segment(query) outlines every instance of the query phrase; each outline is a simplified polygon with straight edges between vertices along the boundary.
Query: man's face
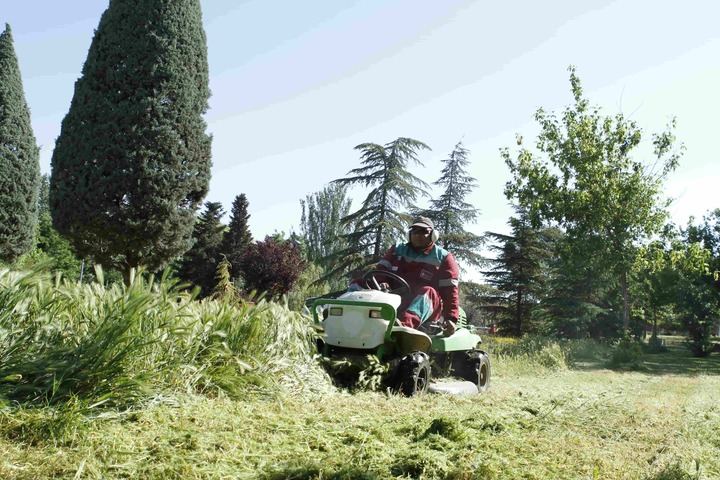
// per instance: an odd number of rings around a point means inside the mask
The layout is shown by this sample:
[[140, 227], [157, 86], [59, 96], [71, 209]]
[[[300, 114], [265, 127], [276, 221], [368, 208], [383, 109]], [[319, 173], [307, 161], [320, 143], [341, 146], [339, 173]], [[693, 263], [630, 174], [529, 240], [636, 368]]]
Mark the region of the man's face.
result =
[[432, 242], [432, 229], [425, 227], [414, 226], [410, 230], [410, 239], [411, 245], [415, 248], [419, 249], [423, 249], [429, 246]]

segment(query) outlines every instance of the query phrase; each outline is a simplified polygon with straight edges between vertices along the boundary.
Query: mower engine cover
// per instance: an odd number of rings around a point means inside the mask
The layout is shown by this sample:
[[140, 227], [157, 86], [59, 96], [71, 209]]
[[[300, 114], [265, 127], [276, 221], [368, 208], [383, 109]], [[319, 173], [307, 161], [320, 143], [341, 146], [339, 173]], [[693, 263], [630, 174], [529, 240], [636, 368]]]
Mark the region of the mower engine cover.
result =
[[376, 290], [360, 290], [346, 293], [334, 300], [330, 300], [323, 306], [327, 313], [327, 317], [322, 322], [324, 333], [324, 340], [327, 344], [335, 346], [359, 349], [372, 349], [384, 344], [385, 336], [390, 321], [394, 321], [397, 309], [401, 302], [401, 296]]

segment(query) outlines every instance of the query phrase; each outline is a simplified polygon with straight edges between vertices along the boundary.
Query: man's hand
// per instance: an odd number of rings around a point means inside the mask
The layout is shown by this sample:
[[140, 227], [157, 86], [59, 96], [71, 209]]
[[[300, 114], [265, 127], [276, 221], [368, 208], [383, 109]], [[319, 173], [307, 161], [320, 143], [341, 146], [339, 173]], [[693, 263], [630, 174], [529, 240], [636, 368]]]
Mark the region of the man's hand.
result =
[[386, 282], [380, 282], [380, 287], [381, 291], [386, 292], [388, 292], [390, 289], [390, 284]]
[[443, 335], [447, 337], [450, 336], [455, 332], [456, 328], [456, 324], [457, 320], [455, 319], [445, 319], [443, 325]]

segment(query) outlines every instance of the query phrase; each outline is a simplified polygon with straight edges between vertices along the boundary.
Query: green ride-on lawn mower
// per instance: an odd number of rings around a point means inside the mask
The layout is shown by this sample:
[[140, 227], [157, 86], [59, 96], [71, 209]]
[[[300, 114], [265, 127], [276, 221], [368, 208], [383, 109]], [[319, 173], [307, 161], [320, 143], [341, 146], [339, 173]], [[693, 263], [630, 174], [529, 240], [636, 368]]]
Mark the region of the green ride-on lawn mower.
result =
[[[364, 289], [346, 292], [335, 298], [316, 298], [310, 306], [319, 336], [318, 346], [324, 357], [331, 359], [360, 359], [373, 355], [388, 367], [383, 382], [386, 386], [407, 396], [411, 396], [428, 391], [455, 393], [472, 393], [483, 392], [489, 387], [490, 375], [489, 355], [480, 349], [481, 339], [475, 332], [474, 326], [468, 325], [463, 311], [458, 321], [455, 332], [449, 336], [443, 336], [442, 332], [426, 332], [401, 325], [397, 319], [397, 310], [401, 303], [401, 294], [411, 292], [408, 283], [400, 276], [389, 271], [371, 270], [363, 276]], [[390, 279], [395, 289], [382, 288], [375, 276]], [[463, 380], [434, 382], [433, 377], [456, 377]]]

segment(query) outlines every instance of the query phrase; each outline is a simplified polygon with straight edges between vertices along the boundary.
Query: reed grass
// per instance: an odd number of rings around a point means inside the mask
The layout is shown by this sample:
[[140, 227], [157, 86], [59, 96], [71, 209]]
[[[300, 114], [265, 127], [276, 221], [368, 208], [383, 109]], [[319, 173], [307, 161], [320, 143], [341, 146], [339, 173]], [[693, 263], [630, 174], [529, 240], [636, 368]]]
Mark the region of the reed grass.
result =
[[96, 274], [100, 281], [92, 284], [79, 284], [52, 277], [40, 270], [18, 272], [0, 269], [0, 401], [37, 405], [57, 405], [76, 397], [94, 408], [102, 405], [122, 408], [167, 392], [199, 392], [211, 395], [229, 395], [236, 398], [255, 393], [268, 394], [278, 389], [292, 393], [328, 391], [332, 388], [326, 374], [312, 359], [313, 337], [310, 319], [283, 306], [262, 301], [256, 304], [207, 299], [200, 302], [167, 277], [135, 275], [130, 285], [103, 285], [101, 270]]

